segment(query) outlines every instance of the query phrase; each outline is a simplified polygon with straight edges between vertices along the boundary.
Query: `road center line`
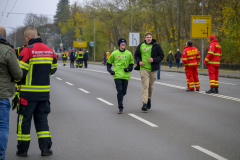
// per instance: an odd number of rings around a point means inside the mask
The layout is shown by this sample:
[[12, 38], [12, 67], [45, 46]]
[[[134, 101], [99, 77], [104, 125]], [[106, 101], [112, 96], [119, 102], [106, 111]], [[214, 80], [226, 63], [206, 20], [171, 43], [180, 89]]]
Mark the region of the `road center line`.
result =
[[138, 120], [143, 122], [143, 123], [147, 124], [152, 127], [158, 127], [158, 126], [140, 117], [134, 114], [129, 113], [128, 115], [132, 116], [134, 118], [138, 119]]
[[99, 100], [109, 105], [115, 105], [101, 98], [96, 98]]
[[69, 85], [74, 85], [69, 82], [64, 82]]
[[80, 90], [86, 93], [91, 93], [81, 88], [77, 88]]
[[63, 80], [61, 78], [57, 77], [56, 78], [56, 79], [61, 80]]
[[191, 146], [194, 148], [208, 155], [217, 159], [218, 160], [229, 160], [216, 154], [210, 151], [199, 146]]

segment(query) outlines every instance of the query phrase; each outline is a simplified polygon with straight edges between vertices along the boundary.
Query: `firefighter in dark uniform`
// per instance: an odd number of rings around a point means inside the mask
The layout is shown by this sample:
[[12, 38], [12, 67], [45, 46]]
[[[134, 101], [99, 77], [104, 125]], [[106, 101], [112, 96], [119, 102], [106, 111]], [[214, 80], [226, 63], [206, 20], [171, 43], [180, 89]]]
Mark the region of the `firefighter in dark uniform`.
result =
[[79, 68], [77, 67], [82, 68], [83, 62], [83, 54], [84, 56], [83, 50], [82, 52], [81, 50], [77, 52], [77, 62], [76, 67]]
[[55, 54], [52, 49], [47, 46], [43, 44], [41, 38], [38, 38], [37, 32], [35, 28], [30, 27], [25, 30], [24, 35], [27, 42], [28, 42], [28, 46], [24, 47], [21, 52], [18, 58], [19, 64], [23, 71], [23, 78], [20, 82], [19, 86], [20, 90], [20, 105], [17, 112], [18, 114], [18, 120], [17, 135], [18, 143], [17, 148], [18, 150], [16, 154], [22, 157], [26, 157], [29, 148], [31, 137], [30, 132], [32, 116], [34, 116], [34, 121], [39, 143], [39, 147], [41, 151], [41, 156], [47, 156], [52, 154], [52, 151], [50, 149], [52, 145], [51, 136], [49, 129], [47, 117], [50, 112], [49, 91], [50, 93], [50, 76], [56, 72], [57, 68], [57, 59]]

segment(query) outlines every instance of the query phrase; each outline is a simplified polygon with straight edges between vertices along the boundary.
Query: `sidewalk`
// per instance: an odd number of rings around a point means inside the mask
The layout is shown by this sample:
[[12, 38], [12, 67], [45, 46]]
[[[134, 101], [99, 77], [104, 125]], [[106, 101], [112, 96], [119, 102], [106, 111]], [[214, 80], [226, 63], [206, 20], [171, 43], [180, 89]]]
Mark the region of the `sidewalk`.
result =
[[[240, 79], [240, 71], [226, 70], [219, 70], [219, 77], [231, 78]], [[161, 71], [170, 72], [186, 73], [185, 72], [183, 67], [181, 68], [174, 67], [170, 68], [167, 66], [161, 66]], [[208, 70], [206, 69], [198, 69], [198, 73], [199, 75], [203, 75], [208, 76]], [[102, 65], [102, 63], [100, 62], [96, 62], [90, 61], [87, 63], [91, 64]]]
[[[240, 79], [240, 71], [228, 70], [219, 70], [219, 77], [231, 78]], [[167, 66], [161, 66], [161, 71], [172, 72], [185, 73], [184, 67], [180, 68], [174, 67], [170, 68]], [[206, 69], [198, 69], [198, 73], [199, 75], [203, 75], [208, 76], [208, 70]]]

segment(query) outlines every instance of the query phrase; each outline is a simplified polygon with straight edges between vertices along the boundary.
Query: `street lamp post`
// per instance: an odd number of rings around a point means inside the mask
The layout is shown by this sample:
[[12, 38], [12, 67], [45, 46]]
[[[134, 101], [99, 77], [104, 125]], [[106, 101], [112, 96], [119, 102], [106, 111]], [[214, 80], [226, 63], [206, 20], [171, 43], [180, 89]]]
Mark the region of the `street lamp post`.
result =
[[[60, 36], [56, 34], [48, 33], [39, 33], [41, 36], [41, 34], [48, 35], [54, 35], [58, 36], [59, 40], [60, 39], [62, 45], [62, 40]], [[63, 51], [63, 50], [62, 49], [62, 51]]]
[[95, 18], [94, 21], [94, 63], [95, 61], [95, 44], [96, 46], [95, 39]]

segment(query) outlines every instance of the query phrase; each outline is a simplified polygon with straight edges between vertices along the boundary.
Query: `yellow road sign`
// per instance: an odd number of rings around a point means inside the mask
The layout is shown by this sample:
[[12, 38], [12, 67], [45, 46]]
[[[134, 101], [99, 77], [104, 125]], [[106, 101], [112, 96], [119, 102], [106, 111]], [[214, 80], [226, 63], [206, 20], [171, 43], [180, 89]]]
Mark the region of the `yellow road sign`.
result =
[[211, 33], [212, 18], [213, 17], [209, 16], [193, 15], [191, 17], [191, 38], [210, 38], [208, 37], [212, 34]]
[[87, 41], [74, 41], [73, 43], [73, 47], [87, 47]]

